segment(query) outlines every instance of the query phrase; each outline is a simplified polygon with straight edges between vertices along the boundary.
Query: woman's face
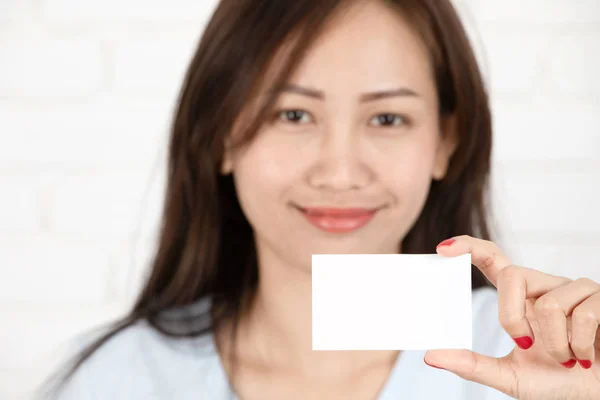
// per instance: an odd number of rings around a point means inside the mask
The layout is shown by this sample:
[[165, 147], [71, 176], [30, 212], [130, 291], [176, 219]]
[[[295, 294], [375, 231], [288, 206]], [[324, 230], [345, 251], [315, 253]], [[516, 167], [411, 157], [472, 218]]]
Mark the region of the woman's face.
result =
[[274, 114], [251, 143], [242, 151], [225, 157], [224, 172], [233, 172], [240, 204], [254, 230], [261, 262], [272, 257], [310, 270], [311, 254], [359, 253], [397, 253], [403, 239], [418, 217], [424, 205], [432, 179], [442, 179], [454, 144], [441, 133], [436, 90], [427, 50], [400, 16], [380, 2], [366, 2], [336, 20], [309, 51], [300, 67], [278, 99]]

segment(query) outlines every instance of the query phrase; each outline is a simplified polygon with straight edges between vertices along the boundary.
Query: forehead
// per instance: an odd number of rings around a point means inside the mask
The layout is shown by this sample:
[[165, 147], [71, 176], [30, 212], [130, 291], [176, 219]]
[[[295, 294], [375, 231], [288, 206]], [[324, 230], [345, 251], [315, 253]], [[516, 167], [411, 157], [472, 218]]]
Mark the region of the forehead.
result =
[[430, 92], [434, 85], [429, 53], [425, 45], [401, 13], [379, 1], [358, 2], [358, 3], [333, 19], [308, 51], [291, 80], [296, 83], [316, 87], [334, 92], [338, 90], [345, 92], [354, 89], [362, 92], [383, 89], [399, 85], [408, 86], [420, 92]]

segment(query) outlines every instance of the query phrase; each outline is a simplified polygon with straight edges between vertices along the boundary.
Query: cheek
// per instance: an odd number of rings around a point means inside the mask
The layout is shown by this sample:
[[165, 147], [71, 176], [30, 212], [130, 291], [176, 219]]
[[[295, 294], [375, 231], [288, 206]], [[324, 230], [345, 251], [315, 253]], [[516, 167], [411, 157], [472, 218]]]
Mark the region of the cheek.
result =
[[272, 219], [273, 213], [278, 210], [285, 195], [297, 178], [299, 171], [299, 164], [293, 157], [294, 152], [288, 151], [282, 151], [281, 147], [264, 141], [257, 141], [251, 145], [241, 154], [236, 159], [234, 165], [234, 176], [237, 192], [241, 207], [252, 225], [262, 225], [258, 219], [267, 218]]
[[390, 145], [386, 151], [385, 157], [380, 157], [379, 172], [380, 177], [392, 187], [404, 194], [410, 190], [427, 189], [431, 181], [433, 168], [435, 160], [437, 141], [433, 133], [422, 132], [423, 134], [415, 135], [409, 139], [402, 142], [398, 142], [395, 146]]
[[266, 143], [263, 147], [258, 142], [257, 145], [250, 148], [239, 160], [234, 171], [244, 180], [246, 186], [252, 186], [250, 189], [258, 193], [265, 192], [279, 192], [291, 184], [300, 172], [300, 165], [294, 157], [295, 153], [293, 150], [284, 148]]

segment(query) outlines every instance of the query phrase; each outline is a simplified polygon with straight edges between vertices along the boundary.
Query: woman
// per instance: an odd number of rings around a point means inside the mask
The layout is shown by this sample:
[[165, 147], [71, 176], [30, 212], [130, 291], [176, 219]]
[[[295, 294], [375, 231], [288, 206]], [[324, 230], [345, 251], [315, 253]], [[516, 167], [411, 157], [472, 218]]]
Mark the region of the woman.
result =
[[[588, 279], [573, 281], [515, 265], [489, 240], [485, 201], [491, 149], [491, 122], [487, 97], [472, 49], [449, 0], [344, 1], [340, 0], [223, 0], [214, 14], [188, 70], [172, 130], [165, 209], [158, 247], [147, 283], [131, 313], [83, 353], [59, 394], [61, 399], [372, 399], [429, 398], [460, 399], [600, 399], [600, 369], [595, 361], [599, 347], [600, 285]], [[474, 350], [323, 352], [311, 352], [311, 255], [318, 253], [432, 253], [435, 248], [441, 256], [473, 255]]]

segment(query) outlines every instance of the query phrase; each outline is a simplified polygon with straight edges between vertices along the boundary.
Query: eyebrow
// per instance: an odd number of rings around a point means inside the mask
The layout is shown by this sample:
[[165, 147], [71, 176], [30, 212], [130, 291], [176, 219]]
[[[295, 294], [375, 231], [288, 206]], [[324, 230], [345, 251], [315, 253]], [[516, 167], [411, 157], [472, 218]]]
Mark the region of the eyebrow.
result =
[[[360, 98], [360, 102], [368, 102], [393, 97], [419, 97], [419, 95], [414, 91], [408, 88], [402, 87], [388, 90], [370, 92], [361, 94]], [[277, 90], [273, 90], [279, 93], [286, 92], [302, 95], [320, 100], [324, 100], [325, 96], [324, 92], [319, 90], [303, 87], [293, 84], [285, 84]]]

